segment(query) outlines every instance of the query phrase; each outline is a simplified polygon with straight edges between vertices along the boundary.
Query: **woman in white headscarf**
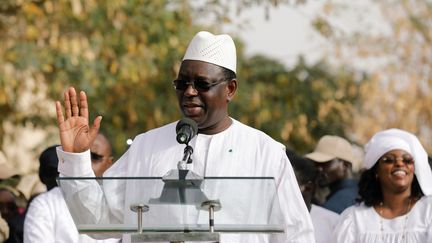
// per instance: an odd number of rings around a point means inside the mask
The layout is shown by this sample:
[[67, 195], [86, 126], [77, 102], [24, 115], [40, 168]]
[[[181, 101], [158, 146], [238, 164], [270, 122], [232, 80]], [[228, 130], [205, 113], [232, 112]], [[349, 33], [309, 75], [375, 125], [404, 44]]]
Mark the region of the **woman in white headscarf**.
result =
[[421, 243], [432, 242], [432, 184], [432, 173], [428, 161], [427, 154], [417, 137], [405, 131], [397, 129], [389, 129], [375, 134], [365, 146], [365, 166], [367, 170], [363, 172], [359, 182], [359, 204], [352, 206], [343, 212], [333, 233], [334, 242], [341, 243]]

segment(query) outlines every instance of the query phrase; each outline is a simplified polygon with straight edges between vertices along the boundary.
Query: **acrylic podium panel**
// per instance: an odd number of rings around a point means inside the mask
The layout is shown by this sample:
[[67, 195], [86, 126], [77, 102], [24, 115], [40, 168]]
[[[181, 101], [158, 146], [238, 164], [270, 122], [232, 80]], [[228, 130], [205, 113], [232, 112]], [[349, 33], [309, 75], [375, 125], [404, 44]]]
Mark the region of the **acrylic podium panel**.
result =
[[62, 177], [57, 180], [65, 196], [66, 202], [76, 225], [80, 233], [136, 233], [138, 226], [137, 213], [131, 210], [132, 205], [148, 205], [148, 211], [142, 214], [142, 232], [209, 232], [209, 212], [201, 205], [207, 201], [217, 201], [221, 206], [214, 211], [214, 232], [225, 233], [239, 233], [243, 232], [252, 233], [280, 233], [284, 232], [282, 216], [274, 179], [267, 177], [207, 177], [200, 181], [163, 181], [161, 177], [89, 178], [80, 178]]

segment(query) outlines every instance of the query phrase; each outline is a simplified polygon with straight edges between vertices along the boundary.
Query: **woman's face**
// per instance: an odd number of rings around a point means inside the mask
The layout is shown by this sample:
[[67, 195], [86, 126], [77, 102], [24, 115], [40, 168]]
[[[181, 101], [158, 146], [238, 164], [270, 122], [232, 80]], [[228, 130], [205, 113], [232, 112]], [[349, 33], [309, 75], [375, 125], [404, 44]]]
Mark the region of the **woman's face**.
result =
[[414, 175], [414, 159], [410, 154], [403, 150], [398, 149], [396, 150], [392, 150], [386, 153], [378, 160], [377, 175], [379, 181], [383, 192], [391, 192], [398, 193], [403, 192], [407, 190], [411, 190], [411, 186], [413, 181]]

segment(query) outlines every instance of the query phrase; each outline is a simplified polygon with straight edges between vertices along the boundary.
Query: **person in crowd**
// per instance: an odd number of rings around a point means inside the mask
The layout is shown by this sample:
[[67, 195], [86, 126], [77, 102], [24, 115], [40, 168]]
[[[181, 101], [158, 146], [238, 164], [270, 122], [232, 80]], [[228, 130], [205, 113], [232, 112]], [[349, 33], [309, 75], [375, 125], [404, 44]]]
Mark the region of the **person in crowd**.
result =
[[[236, 76], [236, 48], [233, 40], [228, 34], [216, 35], [202, 30], [191, 40], [180, 66], [177, 78], [173, 82], [180, 110], [184, 116], [197, 122], [198, 133], [188, 144], [195, 149], [191, 157], [193, 163], [187, 166], [189, 170], [201, 176], [212, 176], [273, 177], [281, 203], [284, 233], [276, 234], [221, 234], [221, 242], [251, 243], [282, 242], [313, 242], [314, 238], [312, 222], [302, 198], [291, 166], [285, 152], [285, 147], [262, 132], [243, 124], [229, 116], [228, 108], [237, 90], [238, 82]], [[59, 170], [62, 176], [89, 176], [94, 174], [91, 168], [89, 148], [100, 127], [102, 116], [96, 117], [90, 128], [88, 118], [88, 106], [85, 91], [77, 93], [71, 86], [64, 94], [64, 114], [62, 104], [57, 100], [56, 107], [61, 143], [57, 150], [60, 162]], [[176, 121], [137, 136], [125, 154], [109, 169], [105, 172], [104, 176], [149, 177], [161, 177], [171, 170], [177, 168], [177, 163], [183, 156], [185, 146], [176, 141]], [[121, 183], [106, 185], [104, 181], [103, 188], [97, 183], [88, 183], [62, 188], [70, 199], [78, 198], [73, 195], [80, 192], [75, 186], [84, 186], [87, 192], [91, 191], [91, 197], [86, 197], [91, 203], [75, 200], [69, 202], [89, 212], [85, 220], [97, 223], [104, 219], [120, 223], [137, 218], [122, 203], [129, 201], [143, 189], [126, 183]], [[240, 218], [242, 212], [225, 216], [233, 220]], [[170, 222], [176, 222], [181, 219], [170, 213]], [[167, 217], [155, 217], [150, 220], [161, 221]], [[244, 210], [255, 210], [245, 206]], [[103, 207], [110, 210], [98, 210]], [[150, 217], [149, 211], [145, 217]]]
[[303, 198], [310, 213], [312, 221], [314, 228], [316, 243], [327, 243], [331, 242], [331, 235], [339, 217], [339, 214], [336, 213], [317, 205], [312, 202], [314, 196], [318, 171], [313, 162], [298, 155], [294, 151], [287, 150], [287, 154], [290, 161], [292, 165], [301, 191]]
[[0, 242], [2, 242], [7, 241], [5, 240], [9, 238], [9, 227], [7, 223], [3, 218], [3, 216], [2, 218], [0, 213]]
[[101, 177], [106, 170], [113, 164], [112, 148], [111, 144], [104, 134], [100, 133], [98, 133], [95, 139], [90, 148], [91, 159], [92, 163], [92, 168], [94, 172], [96, 177]]
[[0, 213], [5, 221], [7, 222], [9, 230], [9, 236], [5, 242], [8, 243], [21, 243], [23, 239], [23, 233], [24, 217], [25, 207], [23, 207], [22, 199], [19, 192], [15, 189], [9, 186], [1, 185], [0, 188]]
[[352, 165], [355, 161], [351, 144], [343, 138], [338, 136], [324, 135], [318, 142], [313, 152], [305, 155], [305, 157], [315, 162], [315, 164], [319, 171], [317, 182], [320, 187], [329, 187], [329, 194], [321, 206], [339, 214], [348, 207], [354, 204], [358, 192], [357, 181], [353, 178], [352, 169]]
[[16, 189], [17, 186], [20, 182], [21, 177], [18, 172], [11, 168], [5, 164], [0, 164], [0, 212], [1, 216], [7, 224], [8, 236], [4, 242], [9, 243], [19, 243], [23, 242], [23, 229], [25, 213], [27, 202], [24, 196], [20, 191]]
[[52, 146], [47, 148], [40, 154], [39, 159], [39, 170], [38, 172], [40, 180], [46, 186], [47, 190], [48, 191], [58, 186], [57, 185], [56, 179], [59, 175], [58, 170], [58, 159], [56, 153], [56, 147], [59, 145], [54, 145]]
[[[107, 240], [95, 240], [83, 234], [79, 234], [72, 217], [68, 209], [60, 188], [57, 186], [56, 179], [59, 173], [57, 172], [58, 162], [56, 151], [57, 144], [44, 150], [39, 157], [40, 164], [39, 173], [41, 179], [50, 190], [41, 194], [34, 198], [30, 204], [27, 212], [24, 224], [24, 242], [32, 243], [33, 242], [44, 242], [48, 243], [53, 242], [74, 243], [119, 242], [115, 239]], [[103, 134], [99, 133], [91, 146], [91, 151], [97, 155], [96, 158], [92, 158], [92, 162], [95, 173], [101, 176], [106, 169], [112, 164], [111, 145], [108, 140]]]
[[370, 243], [374, 242], [387, 243], [400, 242], [419, 243], [432, 242], [432, 184], [432, 173], [429, 166], [426, 152], [416, 136], [406, 131], [393, 128], [376, 133], [365, 146], [365, 155], [364, 162], [366, 169], [361, 176], [359, 183], [359, 204], [352, 206], [343, 212], [334, 232], [334, 242], [341, 243]]

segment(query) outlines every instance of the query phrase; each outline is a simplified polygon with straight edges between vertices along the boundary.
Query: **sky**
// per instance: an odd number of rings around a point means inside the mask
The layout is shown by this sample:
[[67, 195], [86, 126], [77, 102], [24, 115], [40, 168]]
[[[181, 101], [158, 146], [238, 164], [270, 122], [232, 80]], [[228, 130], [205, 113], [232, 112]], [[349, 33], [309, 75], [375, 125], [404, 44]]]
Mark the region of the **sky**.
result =
[[[269, 18], [266, 19], [265, 11], [263, 6], [251, 8], [237, 16], [236, 20], [234, 24], [225, 26], [225, 31], [239, 35], [246, 45], [245, 51], [247, 55], [262, 54], [276, 58], [289, 67], [294, 65], [298, 59], [298, 55], [303, 55], [308, 63], [313, 63], [323, 56], [325, 50], [328, 45], [327, 40], [325, 39], [311, 27], [310, 23], [315, 13], [321, 5], [312, 3], [305, 6], [293, 6], [283, 5], [269, 10]], [[248, 21], [245, 27], [238, 27], [238, 24], [244, 21]]]
[[[332, 44], [312, 27], [311, 22], [317, 15], [322, 16], [334, 27], [338, 34], [347, 35], [357, 32], [368, 33], [374, 35], [379, 34], [388, 33], [389, 29], [385, 24], [386, 21], [381, 18], [377, 5], [371, 0], [353, 1], [339, 0], [335, 0], [339, 7], [332, 10], [332, 15], [327, 15], [323, 10], [325, 1], [307, 1], [305, 5], [282, 4], [277, 7], [270, 8], [267, 20], [264, 6], [253, 7], [246, 10], [236, 17], [236, 21], [233, 24], [224, 26], [224, 31], [237, 35], [245, 42], [246, 46], [245, 50], [247, 55], [264, 54], [277, 59], [284, 63], [287, 67], [291, 67], [295, 65], [299, 55], [304, 56], [307, 63], [312, 64], [324, 56], [328, 58], [331, 53]], [[357, 60], [354, 64], [363, 69], [371, 63], [365, 63]], [[239, 23], [242, 23], [248, 21], [246, 27], [239, 27]]]

